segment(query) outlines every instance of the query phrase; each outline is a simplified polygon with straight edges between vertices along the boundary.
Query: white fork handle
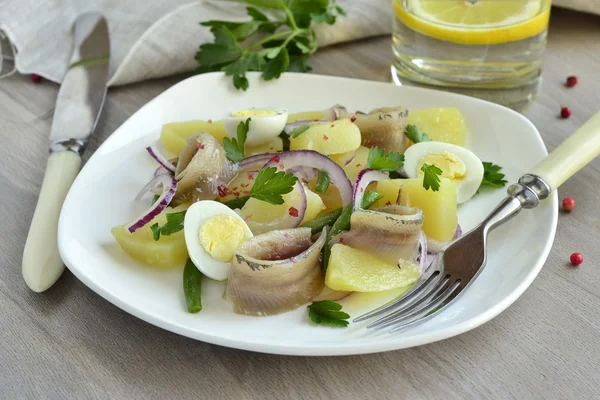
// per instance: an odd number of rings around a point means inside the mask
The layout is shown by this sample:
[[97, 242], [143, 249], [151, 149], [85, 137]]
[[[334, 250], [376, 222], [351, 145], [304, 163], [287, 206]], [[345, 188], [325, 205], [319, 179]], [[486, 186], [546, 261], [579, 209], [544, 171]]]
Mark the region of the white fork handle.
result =
[[49, 155], [45, 175], [25, 246], [22, 260], [23, 276], [26, 283], [34, 292], [41, 292], [53, 285], [63, 272], [64, 266], [59, 254], [57, 244], [57, 235], [59, 215], [67, 193], [79, 171], [81, 160], [79, 155], [71, 151], [60, 151]]
[[597, 112], [594, 116], [563, 142], [550, 154], [529, 173], [539, 176], [550, 186], [552, 190], [556, 190], [559, 186], [600, 154], [600, 112]]

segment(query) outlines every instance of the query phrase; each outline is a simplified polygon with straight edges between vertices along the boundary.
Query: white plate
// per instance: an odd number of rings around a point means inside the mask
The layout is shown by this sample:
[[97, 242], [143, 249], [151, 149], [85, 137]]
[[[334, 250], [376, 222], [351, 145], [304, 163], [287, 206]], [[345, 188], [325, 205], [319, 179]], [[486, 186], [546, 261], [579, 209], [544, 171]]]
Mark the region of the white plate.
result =
[[[182, 269], [162, 271], [149, 268], [131, 259], [123, 252], [110, 234], [111, 227], [132, 220], [147, 204], [136, 204], [134, 197], [152, 175], [156, 166], [143, 148], [157, 141], [163, 123], [193, 119], [219, 119], [232, 110], [262, 106], [284, 107], [292, 111], [323, 109], [337, 103], [345, 104], [349, 110], [369, 110], [374, 107], [401, 105], [412, 108], [457, 106], [464, 115], [470, 132], [470, 147], [481, 159], [496, 162], [504, 167], [509, 182], [514, 182], [547, 154], [543, 141], [533, 124], [521, 115], [506, 108], [476, 99], [448, 93], [382, 83], [316, 75], [286, 74], [278, 81], [264, 82], [255, 74], [250, 75], [250, 89], [245, 92], [234, 91], [228, 78], [219, 73], [194, 76], [177, 84], [145, 105], [111, 135], [89, 160], [74, 183], [65, 201], [59, 224], [59, 249], [65, 264], [88, 287], [120, 308], [152, 324], [176, 333], [214, 344], [260, 352], [299, 355], [345, 355], [386, 351], [425, 344], [454, 336], [479, 326], [497, 315], [518, 298], [531, 283], [545, 262], [551, 247], [556, 228], [558, 203], [556, 193], [533, 210], [526, 210], [490, 235], [488, 265], [470, 289], [450, 307], [426, 323], [396, 335], [366, 331], [363, 323], [351, 324], [347, 330], [318, 326], [309, 322], [305, 307], [278, 316], [256, 317], [236, 315], [222, 298], [224, 284], [206, 279], [203, 285], [203, 310], [198, 314], [187, 314], [182, 289]], [[500, 189], [479, 194], [459, 209], [459, 223], [468, 231], [484, 218], [506, 193]], [[384, 301], [385, 295], [350, 297], [342, 302], [346, 311], [355, 317]]]

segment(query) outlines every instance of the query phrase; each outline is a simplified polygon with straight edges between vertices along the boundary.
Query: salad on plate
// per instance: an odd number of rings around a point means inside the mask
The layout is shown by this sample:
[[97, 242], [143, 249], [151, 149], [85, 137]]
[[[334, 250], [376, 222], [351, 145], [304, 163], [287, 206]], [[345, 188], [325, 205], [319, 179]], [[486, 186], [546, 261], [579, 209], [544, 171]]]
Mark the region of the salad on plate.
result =
[[152, 268], [183, 268], [183, 287], [188, 309], [191, 313], [201, 311], [201, 281], [205, 278], [226, 282], [224, 297], [235, 313], [256, 316], [274, 315], [308, 305], [308, 315], [314, 323], [347, 327], [349, 317], [337, 302], [357, 292], [368, 293], [407, 289], [424, 275], [438, 253], [461, 233], [457, 213], [459, 205], [468, 202], [483, 186], [502, 187], [506, 182], [499, 166], [481, 160], [467, 148], [468, 138], [464, 119], [457, 108], [409, 109], [402, 107], [382, 107], [366, 113], [336, 105], [328, 109], [291, 114], [283, 108], [252, 108], [232, 112], [221, 120], [173, 122], [163, 125], [159, 143], [145, 149], [157, 164], [154, 172], [148, 170], [150, 180], [134, 201], [152, 202], [148, 210], [125, 224], [113, 227], [112, 234], [123, 250], [134, 259]]

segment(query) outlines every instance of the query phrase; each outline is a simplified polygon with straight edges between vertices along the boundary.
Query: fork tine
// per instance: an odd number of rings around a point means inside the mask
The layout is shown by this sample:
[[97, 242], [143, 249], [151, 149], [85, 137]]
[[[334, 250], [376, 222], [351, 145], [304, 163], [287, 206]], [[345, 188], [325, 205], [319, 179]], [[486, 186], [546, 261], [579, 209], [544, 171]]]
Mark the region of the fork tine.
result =
[[414, 309], [407, 313], [399, 313], [376, 328], [381, 329], [390, 327], [401, 324], [410, 322], [418, 318], [423, 315], [426, 315], [437, 306], [430, 307], [433, 303], [440, 304], [439, 299], [448, 297], [456, 289], [457, 283], [460, 284], [460, 280], [454, 280], [452, 283], [449, 279], [444, 285], [425, 301], [419, 307]]
[[425, 289], [431, 286], [432, 282], [436, 281], [436, 277], [440, 274], [440, 271], [434, 271], [428, 278], [414, 285], [409, 291], [402, 294], [394, 299], [383, 305], [354, 319], [353, 322], [359, 322], [385, 313], [404, 306], [408, 306], [418, 300], [429, 292]]
[[368, 329], [373, 328], [377, 328], [377, 329], [385, 327], [389, 321], [397, 319], [420, 308], [427, 303], [438, 294], [448, 281], [450, 277], [449, 275], [439, 274], [433, 285], [429, 284], [429, 290], [424, 292], [422, 297], [407, 307], [393, 312], [373, 322], [367, 326]]
[[[389, 326], [397, 325], [389, 331], [391, 334], [408, 328], [422, 322], [435, 314], [434, 312], [431, 316], [427, 315], [445, 302], [447, 299], [451, 298], [448, 303], [444, 304], [442, 308], [446, 307], [456, 295], [451, 297], [462, 283], [460, 279], [457, 279], [441, 294], [432, 300], [427, 306], [404, 317], [399, 320], [394, 321], [394, 323]], [[460, 289], [457, 294], [461, 292]]]

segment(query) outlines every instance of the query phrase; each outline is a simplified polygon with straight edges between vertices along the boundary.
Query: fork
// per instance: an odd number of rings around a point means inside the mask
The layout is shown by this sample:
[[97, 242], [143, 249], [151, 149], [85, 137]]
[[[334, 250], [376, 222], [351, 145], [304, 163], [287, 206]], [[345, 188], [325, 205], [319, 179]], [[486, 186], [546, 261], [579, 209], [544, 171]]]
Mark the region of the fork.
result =
[[568, 138], [529, 173], [522, 176], [517, 183], [508, 187], [508, 196], [474, 229], [454, 241], [439, 254], [426, 272], [411, 290], [386, 304], [356, 318], [353, 322], [359, 322], [386, 314], [379, 319], [367, 325], [367, 328], [383, 329], [391, 328], [390, 333], [399, 332], [422, 323], [438, 315], [440, 311], [447, 307], [467, 289], [482, 271], [486, 263], [486, 249], [488, 233], [518, 214], [523, 208], [527, 209], [534, 208], [569, 178], [600, 154], [600, 112], [597, 113]]

